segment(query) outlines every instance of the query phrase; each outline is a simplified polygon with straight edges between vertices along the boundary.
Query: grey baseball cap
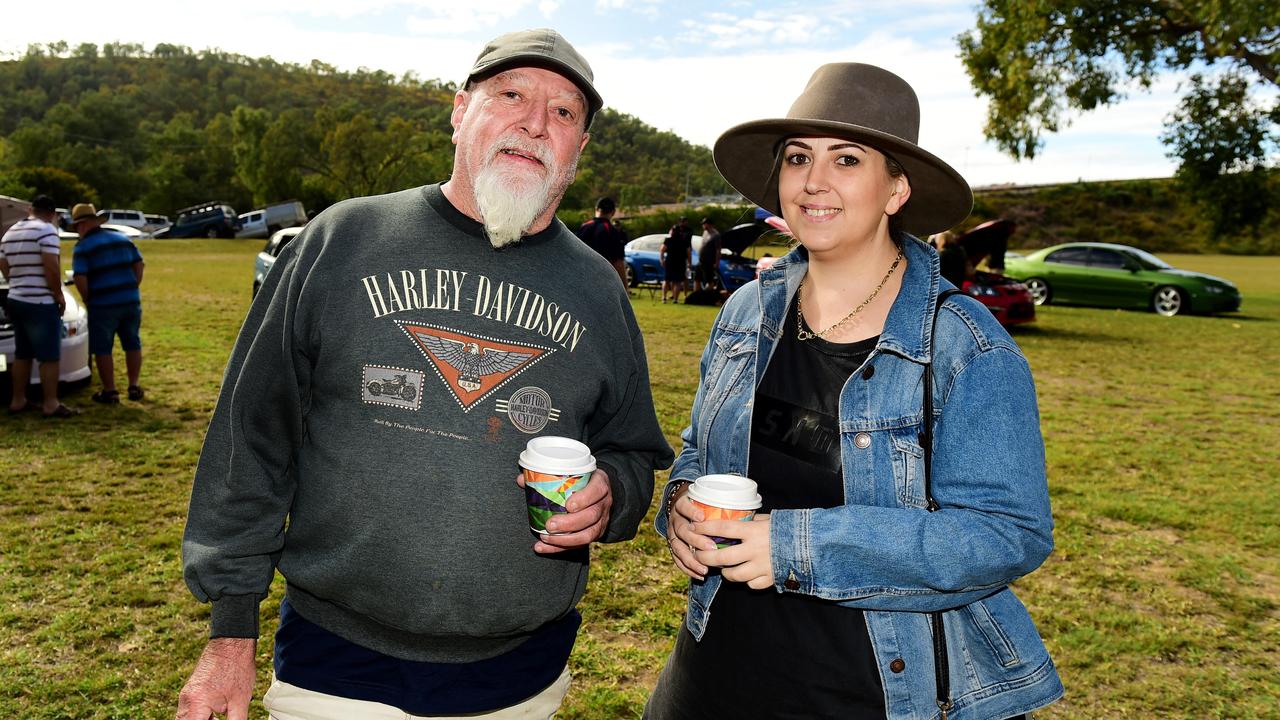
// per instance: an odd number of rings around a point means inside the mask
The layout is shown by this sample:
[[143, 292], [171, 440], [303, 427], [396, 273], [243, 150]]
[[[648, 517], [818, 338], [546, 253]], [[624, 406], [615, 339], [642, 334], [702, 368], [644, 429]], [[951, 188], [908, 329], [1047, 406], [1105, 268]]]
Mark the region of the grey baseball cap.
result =
[[588, 63], [564, 37], [554, 30], [546, 28], [510, 32], [491, 40], [481, 51], [466, 80], [466, 85], [512, 67], [529, 66], [546, 68], [562, 75], [573, 82], [583, 93], [588, 103], [587, 128], [603, 105], [603, 101], [593, 84], [593, 73]]

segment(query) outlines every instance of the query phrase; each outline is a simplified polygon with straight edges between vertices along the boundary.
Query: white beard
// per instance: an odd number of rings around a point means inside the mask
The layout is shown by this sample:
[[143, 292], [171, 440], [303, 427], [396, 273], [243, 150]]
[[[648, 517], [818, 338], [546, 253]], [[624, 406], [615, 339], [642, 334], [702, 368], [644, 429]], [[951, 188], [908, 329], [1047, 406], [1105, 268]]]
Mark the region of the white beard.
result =
[[[519, 241], [532, 225], [560, 196], [576, 174], [576, 157], [568, 167], [558, 171], [549, 151], [523, 143], [516, 138], [497, 139], [486, 158], [485, 164], [474, 175], [475, 203], [490, 241], [494, 248], [501, 248]], [[548, 172], [536, 180], [495, 167], [494, 161], [499, 148], [515, 148], [540, 160]]]

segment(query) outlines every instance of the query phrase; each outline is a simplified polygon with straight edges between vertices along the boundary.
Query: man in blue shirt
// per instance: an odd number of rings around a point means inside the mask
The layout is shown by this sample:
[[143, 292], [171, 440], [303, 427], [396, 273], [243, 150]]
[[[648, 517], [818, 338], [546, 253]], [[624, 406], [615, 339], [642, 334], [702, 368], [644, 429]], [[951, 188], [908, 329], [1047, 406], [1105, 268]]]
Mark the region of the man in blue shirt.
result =
[[136, 246], [124, 234], [101, 227], [102, 221], [92, 204], [83, 203], [73, 206], [72, 223], [80, 238], [73, 251], [73, 280], [88, 309], [90, 353], [94, 356], [103, 388], [92, 396], [94, 401], [105, 404], [119, 403], [119, 393], [116, 388], [112, 352], [115, 336], [119, 336], [125, 354], [128, 383], [127, 394], [129, 400], [140, 401], [145, 393], [138, 383], [143, 356], [140, 338], [141, 306], [139, 288], [143, 276], [144, 262]]

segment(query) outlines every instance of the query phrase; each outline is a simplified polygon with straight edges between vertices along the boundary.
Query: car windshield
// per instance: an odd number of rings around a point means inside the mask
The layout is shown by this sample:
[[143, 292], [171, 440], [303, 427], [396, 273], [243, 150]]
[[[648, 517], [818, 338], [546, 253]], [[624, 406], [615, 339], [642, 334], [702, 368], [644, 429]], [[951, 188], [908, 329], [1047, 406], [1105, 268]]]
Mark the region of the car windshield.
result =
[[1146, 270], [1157, 270], [1172, 269], [1172, 266], [1155, 256], [1145, 251], [1134, 248], [1128, 248], [1127, 253], [1133, 258]]

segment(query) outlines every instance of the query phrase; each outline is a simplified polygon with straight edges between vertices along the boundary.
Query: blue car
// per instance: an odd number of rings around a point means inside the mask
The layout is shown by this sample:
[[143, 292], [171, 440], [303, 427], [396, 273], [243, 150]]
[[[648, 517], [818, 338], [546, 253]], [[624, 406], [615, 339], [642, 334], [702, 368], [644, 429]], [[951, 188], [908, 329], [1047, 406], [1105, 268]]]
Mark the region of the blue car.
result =
[[[755, 278], [755, 261], [739, 254], [769, 228], [755, 222], [737, 226], [722, 234], [722, 255], [719, 267], [721, 283], [726, 290], [732, 292]], [[668, 236], [664, 234], [653, 234], [639, 237], [627, 243], [624, 254], [627, 284], [630, 288], [645, 285], [660, 284], [665, 277], [660, 257], [661, 247]], [[693, 238], [692, 265], [697, 266], [702, 239], [700, 235]]]

